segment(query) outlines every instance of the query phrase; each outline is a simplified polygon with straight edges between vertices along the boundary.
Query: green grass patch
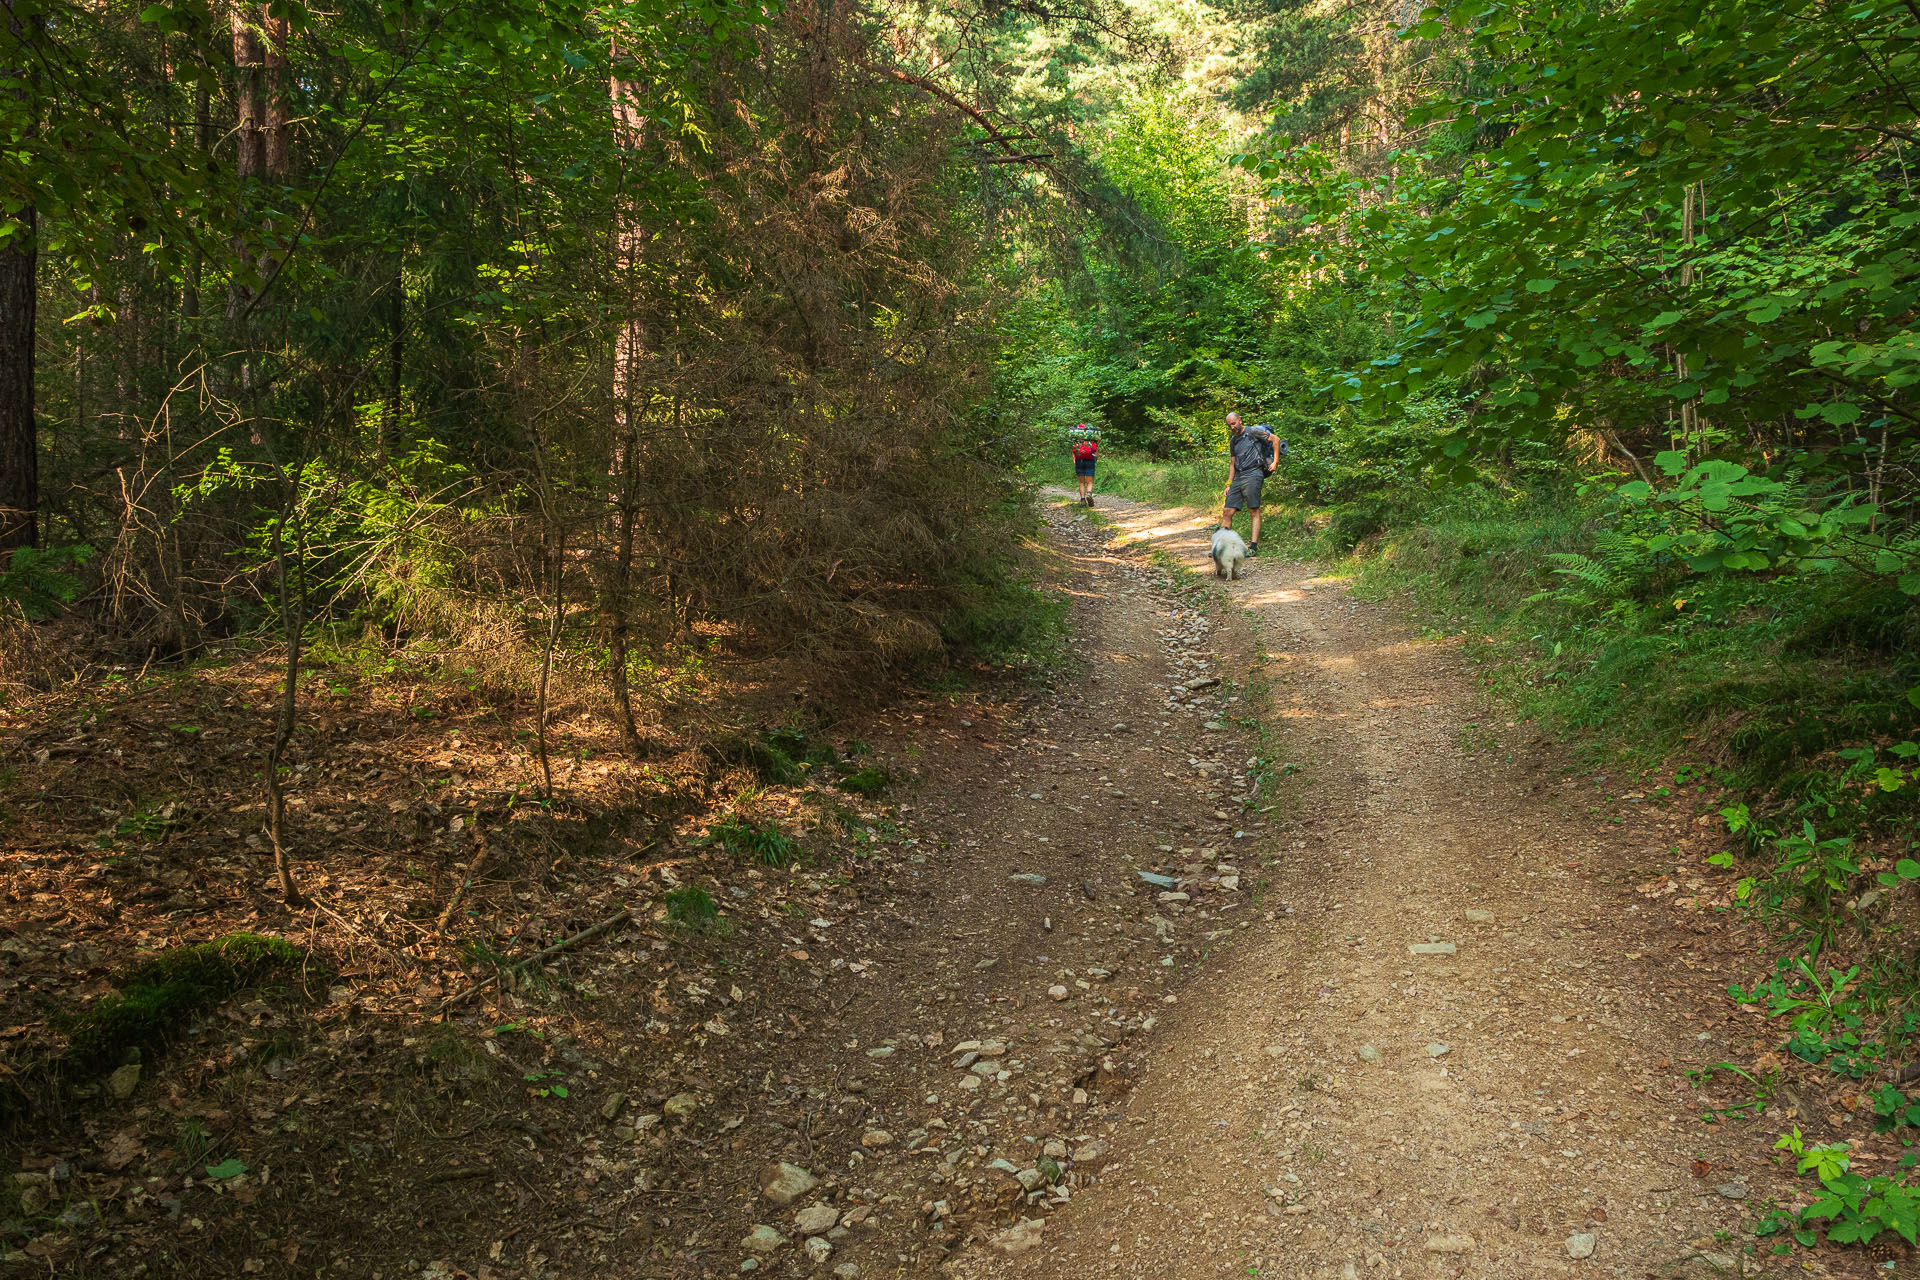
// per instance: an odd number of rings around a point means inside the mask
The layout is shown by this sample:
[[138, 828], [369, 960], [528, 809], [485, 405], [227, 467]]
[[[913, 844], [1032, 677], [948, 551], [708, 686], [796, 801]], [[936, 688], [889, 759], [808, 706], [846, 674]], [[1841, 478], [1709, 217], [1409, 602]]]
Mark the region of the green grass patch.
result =
[[[1096, 467], [1095, 494], [1108, 494], [1158, 505], [1202, 508], [1217, 507], [1224, 493], [1228, 468], [1225, 456], [1169, 461], [1154, 461], [1103, 450]], [[1072, 459], [1049, 457], [1036, 462], [1028, 474], [1039, 483], [1077, 491]]]
[[712, 925], [718, 916], [717, 903], [710, 893], [697, 886], [687, 885], [669, 891], [664, 895], [668, 921], [690, 928], [699, 929]]
[[783, 868], [799, 860], [802, 852], [798, 845], [773, 824], [758, 825], [734, 813], [715, 826], [706, 837], [707, 842], [719, 846], [735, 856], [750, 859], [775, 868]]
[[[1160, 506], [1199, 509], [1217, 514], [1228, 482], [1225, 456], [1166, 461], [1102, 454], [1096, 479], [1095, 496], [1104, 494]], [[1352, 517], [1330, 536], [1330, 522], [1341, 525], [1343, 512], [1318, 510], [1300, 502], [1291, 490], [1285, 463], [1268, 480], [1263, 493], [1261, 553], [1298, 557], [1344, 553], [1358, 538], [1351, 536]], [[1028, 475], [1037, 482], [1072, 490], [1075, 486], [1071, 462], [1048, 459], [1034, 464]], [[1244, 511], [1237, 515], [1234, 527], [1247, 537], [1251, 533], [1250, 519]]]
[[864, 797], [872, 797], [884, 791], [891, 783], [890, 771], [877, 766], [867, 766], [840, 778], [837, 785], [843, 790]]
[[1694, 575], [1675, 565], [1636, 565], [1608, 558], [1604, 512], [1570, 494], [1525, 494], [1470, 487], [1441, 497], [1418, 522], [1389, 526], [1373, 534], [1343, 561], [1366, 596], [1406, 598], [1434, 630], [1466, 636], [1468, 657], [1517, 711], [1582, 740], [1599, 756], [1632, 768], [1650, 767], [1678, 750], [1716, 762], [1722, 781], [1783, 812], [1814, 818], [1824, 829], [1888, 826], [1912, 818], [1920, 788], [1888, 793], [1849, 785], [1841, 749], [1913, 736], [1919, 716], [1906, 695], [1920, 680], [1920, 609], [1912, 599], [1845, 573]]

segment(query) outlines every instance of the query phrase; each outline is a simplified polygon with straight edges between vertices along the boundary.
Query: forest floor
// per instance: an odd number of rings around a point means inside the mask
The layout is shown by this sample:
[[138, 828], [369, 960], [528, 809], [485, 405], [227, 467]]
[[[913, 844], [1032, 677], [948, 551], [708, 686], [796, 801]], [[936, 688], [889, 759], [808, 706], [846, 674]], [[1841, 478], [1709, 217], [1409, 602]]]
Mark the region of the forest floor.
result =
[[[258, 839], [246, 839], [250, 750], [221, 750], [222, 713], [272, 704], [271, 666], [212, 668], [149, 690], [50, 699], [8, 726], [0, 1046], [41, 1040], [51, 1017], [161, 945], [257, 928], [311, 947], [311, 981], [232, 1000], [135, 1073], [84, 1086], [13, 1133], [0, 1275], [239, 1275], [501, 1280], [618, 1275], [1480, 1277], [1861, 1274], [1898, 1257], [1823, 1249], [1774, 1260], [1750, 1230], [1767, 1206], [1802, 1191], [1767, 1151], [1790, 1123], [1834, 1137], [1861, 1099], [1785, 1079], [1762, 1115], [1700, 1117], [1743, 1096], [1691, 1085], [1690, 1069], [1775, 1061], [1775, 1029], [1723, 994], [1759, 950], [1704, 858], [1721, 839], [1706, 796], [1573, 771], [1568, 749], [1499, 716], [1460, 652], [1302, 565], [1259, 558], [1238, 583], [1206, 583], [1206, 517], [1102, 498], [1098, 515], [1061, 503], [1047, 511], [1056, 587], [1072, 597], [1073, 669], [1042, 685], [1008, 679], [913, 698], [838, 728], [834, 743], [893, 772], [886, 795], [854, 797], [818, 769], [800, 782], [703, 775], [694, 751], [646, 768], [621, 761], [581, 718], [565, 770], [573, 816], [507, 822], [488, 799], [531, 777], [523, 739], [456, 696], [321, 690], [299, 784], [313, 906], [293, 917], [270, 901]], [[735, 812], [790, 833], [796, 859], [740, 857], [718, 824]], [[612, 919], [613, 926], [512, 983], [468, 990], [505, 961]], [[468, 856], [461, 813], [496, 832], [471, 893], [443, 917]], [[687, 888], [710, 890], [720, 919], [673, 918]]]

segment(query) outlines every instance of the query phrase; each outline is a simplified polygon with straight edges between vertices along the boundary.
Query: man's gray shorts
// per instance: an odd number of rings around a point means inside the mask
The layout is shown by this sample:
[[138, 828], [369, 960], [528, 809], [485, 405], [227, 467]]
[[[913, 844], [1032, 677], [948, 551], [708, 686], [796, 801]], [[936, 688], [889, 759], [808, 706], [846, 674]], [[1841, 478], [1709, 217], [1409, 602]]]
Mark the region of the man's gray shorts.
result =
[[1228, 491], [1224, 506], [1233, 509], [1259, 510], [1261, 506], [1261, 491], [1265, 475], [1257, 473], [1237, 475]]

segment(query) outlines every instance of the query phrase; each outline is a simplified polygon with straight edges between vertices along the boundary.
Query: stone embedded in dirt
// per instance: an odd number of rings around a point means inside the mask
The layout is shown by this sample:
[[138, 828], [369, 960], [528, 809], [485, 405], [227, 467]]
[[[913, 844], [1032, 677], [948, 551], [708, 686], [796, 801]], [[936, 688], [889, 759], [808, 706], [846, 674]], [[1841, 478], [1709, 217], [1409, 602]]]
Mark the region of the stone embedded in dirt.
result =
[[1733, 1181], [1716, 1186], [1715, 1191], [1723, 1197], [1732, 1200], [1740, 1201], [1747, 1198], [1749, 1191], [1745, 1184], [1737, 1181]]
[[894, 1140], [890, 1132], [886, 1130], [876, 1128], [865, 1131], [861, 1137], [861, 1144], [866, 1147], [875, 1148], [891, 1145]]
[[1450, 1047], [1443, 1043], [1437, 1042], [1431, 1042], [1424, 1048], [1429, 1057], [1438, 1058], [1450, 1052]]
[[981, 1087], [981, 1079], [976, 1075], [969, 1074], [961, 1079], [957, 1087], [964, 1091], [975, 1091]]
[[1456, 944], [1449, 942], [1432, 942], [1428, 943], [1410, 944], [1408, 948], [1409, 953], [1415, 955], [1451, 955], [1456, 954], [1457, 950]]
[[1068, 988], [1061, 984], [1054, 984], [1048, 988], [1048, 997], [1057, 1002], [1066, 1000], [1070, 993]]
[[762, 1194], [777, 1204], [786, 1205], [815, 1189], [819, 1184], [818, 1179], [806, 1169], [786, 1162], [767, 1165], [759, 1172], [758, 1181]]
[[896, 1051], [895, 1046], [883, 1046], [865, 1051], [867, 1056], [872, 1059], [882, 1059], [892, 1056]]
[[682, 1092], [669, 1097], [663, 1106], [663, 1110], [668, 1116], [678, 1119], [684, 1119], [694, 1114], [700, 1106], [700, 1100], [695, 1094]]
[[964, 1070], [970, 1067], [980, 1056], [977, 1050], [970, 1050], [961, 1054], [952, 1065], [956, 1069]]
[[805, 1240], [803, 1247], [808, 1259], [816, 1265], [826, 1262], [833, 1252], [833, 1246], [831, 1242], [821, 1236], [814, 1236]]
[[814, 1236], [823, 1235], [838, 1225], [839, 1213], [833, 1206], [825, 1204], [813, 1204], [799, 1211], [794, 1217], [794, 1227], [796, 1232], [804, 1236]]
[[1016, 873], [1009, 877], [1011, 881], [1038, 887], [1044, 886], [1048, 883], [1048, 879], [1044, 874], [1028, 872], [1030, 873]]
[[1042, 1153], [1046, 1157], [1057, 1160], [1068, 1156], [1068, 1148], [1065, 1142], [1058, 1139], [1050, 1139], [1043, 1144]]
[[1019, 1169], [1015, 1175], [1016, 1180], [1025, 1191], [1032, 1191], [1037, 1189], [1046, 1182], [1045, 1176], [1036, 1168]]
[[617, 1091], [610, 1096], [600, 1109], [600, 1113], [603, 1119], [609, 1122], [615, 1119], [627, 1101], [627, 1093]]
[[1370, 1044], [1361, 1044], [1356, 1051], [1357, 1058], [1365, 1062], [1374, 1063], [1380, 1061], [1381, 1057], [1380, 1051], [1374, 1046]]
[[1230, 891], [1238, 891], [1240, 883], [1240, 875], [1234, 874], [1221, 876], [1219, 882], [1221, 888]]
[[1178, 883], [1175, 878], [1150, 872], [1141, 871], [1136, 873], [1142, 881], [1159, 888], [1170, 889], [1174, 888]]
[[1593, 1257], [1597, 1246], [1597, 1236], [1592, 1233], [1574, 1233], [1567, 1238], [1565, 1245], [1568, 1256], [1573, 1259], [1585, 1259]]
[[1484, 909], [1468, 908], [1463, 912], [1465, 921], [1472, 923], [1487, 923], [1492, 921], [1494, 917], [1492, 911]]
[[1002, 1056], [1008, 1051], [1006, 1042], [999, 1040], [986, 1040], [970, 1047], [976, 1048], [982, 1058], [997, 1058]]
[[1451, 1235], [1429, 1237], [1424, 1246], [1427, 1252], [1436, 1253], [1464, 1253], [1473, 1251], [1477, 1246], [1473, 1236], [1466, 1234], [1455, 1234]]
[[749, 1254], [758, 1255], [769, 1254], [791, 1241], [770, 1225], [760, 1224], [755, 1226], [749, 1234], [741, 1240], [740, 1247]]
[[1072, 1153], [1072, 1160], [1079, 1165], [1093, 1165], [1104, 1159], [1108, 1151], [1108, 1144], [1103, 1140], [1094, 1140], [1075, 1148]]
[[1027, 1219], [992, 1236], [988, 1242], [990, 1248], [997, 1252], [1010, 1256], [1021, 1254], [1039, 1245], [1045, 1228], [1045, 1219]]
[[835, 1267], [832, 1274], [838, 1280], [859, 1280], [862, 1273], [857, 1264], [849, 1262], [841, 1264]]
[[123, 1099], [130, 1097], [138, 1085], [141, 1074], [141, 1066], [137, 1063], [130, 1063], [119, 1068], [110, 1074], [107, 1080], [107, 1089], [112, 1098]]

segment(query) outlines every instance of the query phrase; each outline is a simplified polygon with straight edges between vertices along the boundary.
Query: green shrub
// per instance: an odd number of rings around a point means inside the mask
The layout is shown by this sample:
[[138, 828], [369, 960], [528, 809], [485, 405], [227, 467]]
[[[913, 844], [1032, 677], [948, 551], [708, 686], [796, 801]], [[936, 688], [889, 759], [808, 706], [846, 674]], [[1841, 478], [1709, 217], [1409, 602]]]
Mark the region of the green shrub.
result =
[[710, 893], [698, 886], [686, 885], [669, 891], [665, 896], [668, 921], [692, 928], [702, 928], [714, 922], [718, 915], [717, 903]]
[[718, 845], [736, 856], [752, 858], [766, 865], [778, 868], [785, 867], [798, 860], [801, 851], [795, 842], [772, 824], [760, 826], [737, 815], [731, 815], [714, 827], [706, 838], [706, 842]]
[[838, 785], [842, 790], [865, 797], [871, 797], [885, 790], [891, 781], [891, 775], [887, 769], [871, 765], [839, 778]]

